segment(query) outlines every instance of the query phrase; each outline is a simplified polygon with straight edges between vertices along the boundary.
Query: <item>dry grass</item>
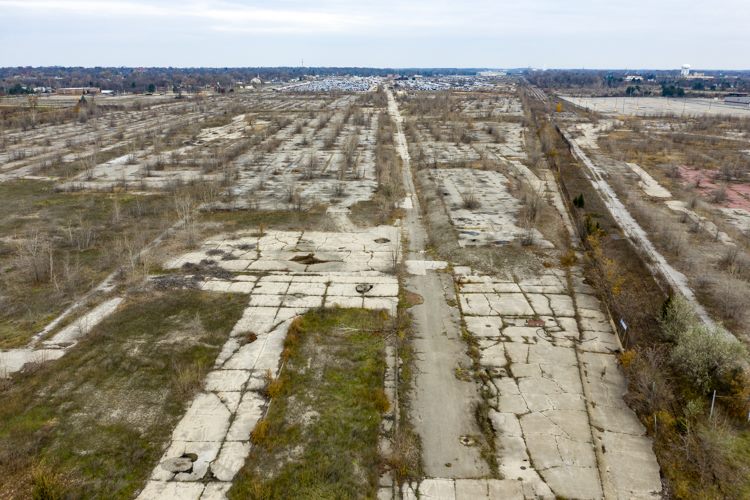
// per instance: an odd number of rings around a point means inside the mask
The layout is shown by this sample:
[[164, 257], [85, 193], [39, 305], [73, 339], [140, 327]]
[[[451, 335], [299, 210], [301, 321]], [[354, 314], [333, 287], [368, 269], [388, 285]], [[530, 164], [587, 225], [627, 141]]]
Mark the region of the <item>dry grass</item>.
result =
[[37, 181], [11, 181], [0, 184], [0, 211], [6, 215], [0, 222], [0, 234], [7, 235], [7, 251], [0, 253], [0, 348], [14, 347], [25, 344], [29, 337], [40, 330], [58, 313], [119, 266], [133, 267], [128, 257], [136, 254], [144, 244], [174, 221], [166, 196], [115, 195], [102, 193], [75, 194], [54, 192], [50, 183]]

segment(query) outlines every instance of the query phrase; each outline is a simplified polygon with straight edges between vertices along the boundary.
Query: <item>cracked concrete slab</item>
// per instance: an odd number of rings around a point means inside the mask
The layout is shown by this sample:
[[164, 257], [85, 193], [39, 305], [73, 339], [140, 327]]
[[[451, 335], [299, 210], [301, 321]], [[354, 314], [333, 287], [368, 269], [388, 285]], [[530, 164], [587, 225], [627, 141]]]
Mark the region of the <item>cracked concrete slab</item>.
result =
[[86, 335], [103, 320], [114, 313], [123, 300], [121, 297], [114, 297], [103, 302], [53, 335], [50, 339], [42, 341], [39, 348], [34, 341], [25, 347], [0, 351], [0, 378], [7, 377], [23, 369], [26, 364], [33, 363], [38, 364], [59, 359], [84, 336]]
[[533, 228], [528, 230], [520, 228], [518, 219], [520, 210], [520, 201], [512, 196], [508, 188], [509, 179], [498, 171], [484, 171], [463, 168], [437, 169], [434, 174], [440, 186], [442, 196], [452, 222], [458, 232], [460, 246], [501, 245], [508, 244], [529, 234], [536, 246], [549, 248], [553, 245], [545, 240], [539, 231]]
[[[201, 288], [219, 293], [245, 293], [249, 296], [247, 307], [232, 331], [204, 382], [204, 392], [197, 395], [172, 433], [172, 440], [139, 498], [157, 498], [161, 495], [184, 494], [192, 498], [224, 498], [234, 476], [242, 466], [251, 449], [250, 435], [266, 408], [267, 402], [261, 393], [266, 373], [278, 375], [285, 336], [294, 318], [318, 307], [360, 307], [396, 313], [399, 288], [397, 277], [390, 275], [391, 246], [377, 242], [389, 235], [388, 241], [398, 241], [397, 228], [380, 227], [352, 233], [270, 232], [259, 238], [247, 234], [218, 236], [204, 242], [200, 251], [187, 253], [169, 262], [174, 269], [186, 263], [200, 264], [212, 249], [234, 252], [253, 244], [248, 260], [260, 268], [274, 268], [272, 272], [259, 276], [236, 274], [230, 278], [204, 280]], [[174, 460], [194, 453], [198, 457], [188, 472], [172, 473], [164, 468]], [[320, 260], [333, 257], [340, 259], [329, 272], [312, 263], [311, 255]], [[299, 255], [304, 257], [293, 266], [280, 265]], [[195, 485], [190, 488], [174, 487], [175, 482]]]
[[[585, 291], [579, 303], [574, 291], [569, 291], [564, 276], [554, 273], [524, 279], [515, 284], [523, 293], [496, 292], [494, 279], [463, 272], [456, 277], [466, 329], [478, 340], [481, 367], [486, 367], [491, 378], [485, 384], [485, 392], [490, 396], [490, 420], [495, 430], [498, 466], [504, 477], [516, 479], [526, 498], [600, 498], [611, 493], [620, 498], [646, 498], [660, 490], [658, 465], [643, 427], [622, 399], [628, 386], [612, 352], [619, 348], [619, 341], [598, 301], [580, 280], [572, 285]], [[619, 467], [618, 462], [633, 460], [647, 469], [646, 479], [630, 480], [637, 467]], [[508, 290], [507, 282], [496, 280], [503, 285], [497, 290]], [[605, 440], [619, 451], [610, 453]]]
[[425, 275], [429, 271], [442, 270], [447, 268], [447, 262], [443, 261], [412, 260], [406, 260], [405, 262], [408, 273], [414, 275]]

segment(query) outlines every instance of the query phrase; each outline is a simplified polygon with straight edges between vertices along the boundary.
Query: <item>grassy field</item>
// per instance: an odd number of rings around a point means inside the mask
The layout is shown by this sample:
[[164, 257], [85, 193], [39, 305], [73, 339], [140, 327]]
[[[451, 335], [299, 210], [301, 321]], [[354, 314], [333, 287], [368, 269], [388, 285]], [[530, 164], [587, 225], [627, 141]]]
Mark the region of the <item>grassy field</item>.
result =
[[0, 349], [22, 346], [68, 305], [100, 281], [121, 264], [128, 253], [135, 251], [165, 228], [176, 217], [164, 196], [136, 196], [126, 193], [117, 195], [102, 193], [62, 193], [54, 191], [52, 183], [40, 181], [13, 181], [0, 184], [0, 231], [0, 345]]
[[135, 294], [112, 316], [104, 321], [64, 357], [17, 376], [0, 391], [0, 498], [130, 498], [142, 485], [160, 456], [173, 428], [196, 392], [233, 326], [241, 315], [247, 298], [192, 291], [171, 291], [167, 293]]
[[374, 498], [382, 459], [378, 452], [378, 438], [381, 415], [389, 406], [383, 390], [385, 368], [384, 351], [384, 334], [390, 322], [386, 313], [354, 309], [334, 309], [309, 312], [294, 322], [285, 341], [285, 364], [280, 377], [269, 384], [268, 391], [271, 401], [267, 416], [259, 423], [252, 435], [254, 446], [230, 493], [230, 499], [271, 499]]

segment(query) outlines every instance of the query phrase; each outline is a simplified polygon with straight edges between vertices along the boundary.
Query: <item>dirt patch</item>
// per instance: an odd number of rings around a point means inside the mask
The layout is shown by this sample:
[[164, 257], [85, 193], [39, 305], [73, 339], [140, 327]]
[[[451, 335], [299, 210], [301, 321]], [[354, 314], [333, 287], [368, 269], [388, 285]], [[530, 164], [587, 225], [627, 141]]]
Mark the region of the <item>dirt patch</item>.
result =
[[703, 197], [721, 207], [730, 208], [736, 208], [750, 211], [750, 183], [734, 182], [728, 182], [724, 183], [718, 179], [718, 173], [714, 171], [708, 171], [699, 169], [695, 169], [685, 166], [679, 166], [679, 172], [683, 186], [688, 187], [694, 187]]
[[189, 262], [182, 265], [181, 270], [186, 273], [190, 273], [195, 279], [202, 280], [207, 277], [210, 277], [222, 279], [231, 279], [234, 275], [234, 274], [217, 265], [217, 263], [211, 260], [205, 259], [198, 264], [190, 263]]
[[424, 298], [420, 295], [416, 293], [406, 290], [404, 294], [404, 301], [407, 307], [412, 307], [416, 305], [424, 304]]

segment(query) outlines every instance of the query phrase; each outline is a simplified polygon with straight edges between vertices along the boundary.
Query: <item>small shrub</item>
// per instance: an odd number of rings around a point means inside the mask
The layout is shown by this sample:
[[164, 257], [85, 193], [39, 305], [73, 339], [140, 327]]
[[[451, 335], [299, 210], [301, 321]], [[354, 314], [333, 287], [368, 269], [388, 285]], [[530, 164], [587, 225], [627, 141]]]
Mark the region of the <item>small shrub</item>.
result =
[[470, 210], [474, 210], [480, 207], [481, 204], [477, 197], [475, 192], [472, 190], [462, 194], [463, 204], [463, 208]]
[[374, 392], [372, 397], [376, 408], [380, 413], [386, 413], [390, 408], [390, 402], [385, 392], [382, 388], [377, 388]]
[[627, 370], [631, 366], [633, 362], [636, 357], [636, 351], [632, 350], [627, 350], [629, 351], [622, 352], [619, 357], [619, 360], [623, 368]]
[[569, 267], [573, 265], [577, 262], [577, 258], [575, 253], [573, 250], [569, 250], [560, 257], [560, 264], [565, 267]]
[[282, 391], [284, 387], [283, 379], [280, 377], [272, 380], [268, 383], [266, 390], [268, 397], [272, 399], [277, 397]]
[[590, 214], [586, 214], [584, 221], [584, 227], [587, 235], [598, 236], [602, 235], [604, 232], [599, 222], [593, 219]]
[[33, 500], [61, 500], [67, 497], [66, 493], [66, 489], [59, 475], [55, 474], [50, 467], [38, 463], [32, 470], [31, 474], [32, 486], [32, 491], [31, 496]]
[[696, 389], [706, 393], [725, 383], [725, 377], [737, 367], [741, 359], [747, 355], [744, 346], [730, 336], [720, 327], [709, 328], [702, 325], [694, 325], [686, 330], [679, 333], [676, 344], [671, 353], [670, 360], [675, 369], [689, 379]]
[[268, 420], [264, 418], [258, 421], [250, 436], [252, 443], [256, 445], [263, 445], [268, 435], [269, 428], [269, 424]]
[[196, 360], [192, 365], [176, 367], [174, 380], [174, 384], [176, 392], [185, 398], [189, 398], [201, 389], [206, 369], [205, 363]]
[[388, 458], [388, 464], [393, 472], [398, 483], [402, 483], [406, 480], [413, 478], [419, 474], [420, 454], [420, 447], [418, 438], [412, 433], [406, 430], [398, 430], [393, 439], [393, 452]]
[[723, 203], [727, 198], [727, 191], [726, 186], [723, 185], [718, 188], [712, 192], [711, 197], [711, 202], [716, 204]]
[[579, 196], [578, 196], [573, 199], [573, 203], [574, 207], [581, 209], [585, 208], [585, 203], [584, 199], [583, 194], [579, 194]]
[[682, 296], [670, 296], [663, 306], [660, 322], [662, 336], [667, 340], [671, 341], [675, 341], [681, 332], [685, 331], [693, 325], [697, 323], [698, 319], [689, 303]]

